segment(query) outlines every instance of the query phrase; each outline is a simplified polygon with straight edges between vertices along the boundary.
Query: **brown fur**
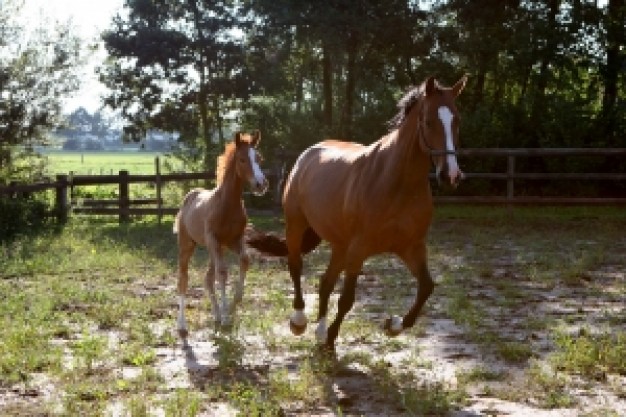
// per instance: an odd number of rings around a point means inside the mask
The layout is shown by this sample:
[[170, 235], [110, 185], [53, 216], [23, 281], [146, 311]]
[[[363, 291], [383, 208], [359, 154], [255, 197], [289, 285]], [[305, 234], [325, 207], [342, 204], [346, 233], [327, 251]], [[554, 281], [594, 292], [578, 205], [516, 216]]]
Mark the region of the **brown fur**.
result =
[[443, 88], [431, 77], [420, 87], [409, 92], [400, 103], [400, 114], [395, 117], [391, 132], [370, 145], [328, 140], [308, 148], [300, 155], [289, 176], [283, 195], [283, 206], [286, 224], [285, 240], [258, 236], [249, 241], [249, 245], [269, 254], [287, 257], [295, 292], [293, 307], [298, 311], [304, 308], [300, 280], [302, 265], [302, 253], [311, 248], [311, 233], [330, 244], [332, 253], [330, 263], [321, 280], [318, 320], [327, 315], [328, 298], [341, 272], [345, 270], [346, 278], [336, 321], [329, 327], [326, 345], [333, 348], [343, 317], [352, 306], [356, 279], [367, 257], [382, 253], [393, 253], [402, 259], [419, 283], [418, 297], [403, 321], [404, 328], [412, 326], [419, 311], [432, 291], [433, 284], [427, 269], [425, 239], [432, 219], [433, 207], [429, 178], [431, 159], [440, 170], [445, 170], [446, 155], [431, 155], [431, 150], [445, 150], [445, 134], [437, 112], [441, 106], [447, 106], [454, 116], [453, 124], [459, 122], [454, 100], [465, 84], [464, 78], [451, 88]]

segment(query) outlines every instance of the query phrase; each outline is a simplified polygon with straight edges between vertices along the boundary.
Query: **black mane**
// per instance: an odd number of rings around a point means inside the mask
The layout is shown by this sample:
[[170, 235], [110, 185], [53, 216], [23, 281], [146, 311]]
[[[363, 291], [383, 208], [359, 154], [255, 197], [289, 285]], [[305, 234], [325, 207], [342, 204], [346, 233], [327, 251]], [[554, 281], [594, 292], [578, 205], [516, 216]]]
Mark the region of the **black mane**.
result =
[[423, 90], [422, 85], [417, 87], [413, 87], [398, 101], [397, 107], [399, 110], [397, 114], [387, 123], [390, 131], [397, 129], [402, 125], [413, 106], [422, 96]]

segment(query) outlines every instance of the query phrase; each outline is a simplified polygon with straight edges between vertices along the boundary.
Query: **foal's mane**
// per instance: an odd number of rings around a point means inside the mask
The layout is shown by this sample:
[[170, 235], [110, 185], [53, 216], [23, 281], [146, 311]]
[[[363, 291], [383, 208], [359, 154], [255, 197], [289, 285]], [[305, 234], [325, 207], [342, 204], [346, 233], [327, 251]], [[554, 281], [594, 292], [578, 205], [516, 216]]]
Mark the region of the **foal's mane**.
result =
[[226, 144], [224, 152], [218, 157], [216, 173], [217, 181], [218, 186], [222, 184], [228, 167], [231, 165], [234, 160], [236, 146], [234, 142], [230, 142]]

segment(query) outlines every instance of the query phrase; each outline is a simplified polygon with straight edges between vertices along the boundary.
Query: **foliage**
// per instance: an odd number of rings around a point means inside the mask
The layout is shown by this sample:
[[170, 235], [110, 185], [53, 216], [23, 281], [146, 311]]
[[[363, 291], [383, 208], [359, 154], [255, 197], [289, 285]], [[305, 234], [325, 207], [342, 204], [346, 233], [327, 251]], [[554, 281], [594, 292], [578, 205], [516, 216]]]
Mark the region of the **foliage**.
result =
[[132, 0], [126, 2], [127, 15], [117, 15], [110, 29], [102, 35], [111, 59], [101, 70], [101, 80], [113, 90], [104, 103], [119, 110], [133, 124], [126, 131], [128, 137], [137, 138], [149, 128], [181, 132], [181, 141], [201, 150], [206, 168], [212, 165], [213, 138], [217, 137], [223, 145], [226, 126], [224, 119], [233, 106], [249, 95], [251, 86], [247, 69], [244, 64], [242, 44], [233, 32], [240, 23], [236, 21], [232, 5], [229, 1], [210, 0], [183, 2]]
[[[42, 140], [44, 131], [57, 123], [61, 108], [61, 100], [78, 87], [79, 82], [76, 71], [81, 62], [80, 43], [69, 24], [50, 24], [42, 27], [28, 28], [16, 19], [22, 3], [12, 0], [3, 1], [0, 16], [0, 170], [10, 167], [14, 162], [15, 145], [25, 144], [31, 146], [38, 141]], [[0, 175], [6, 178], [7, 172], [1, 170]]]

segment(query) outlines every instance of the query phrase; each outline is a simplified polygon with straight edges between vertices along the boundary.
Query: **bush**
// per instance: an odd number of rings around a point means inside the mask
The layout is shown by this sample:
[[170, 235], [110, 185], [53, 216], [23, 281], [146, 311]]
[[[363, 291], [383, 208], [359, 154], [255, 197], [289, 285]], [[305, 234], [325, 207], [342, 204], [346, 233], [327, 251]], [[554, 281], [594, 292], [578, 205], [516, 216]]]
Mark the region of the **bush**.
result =
[[46, 222], [46, 212], [47, 206], [45, 202], [36, 200], [29, 198], [3, 198], [0, 198], [0, 242], [5, 242], [12, 239], [15, 235], [29, 233], [41, 229]]

